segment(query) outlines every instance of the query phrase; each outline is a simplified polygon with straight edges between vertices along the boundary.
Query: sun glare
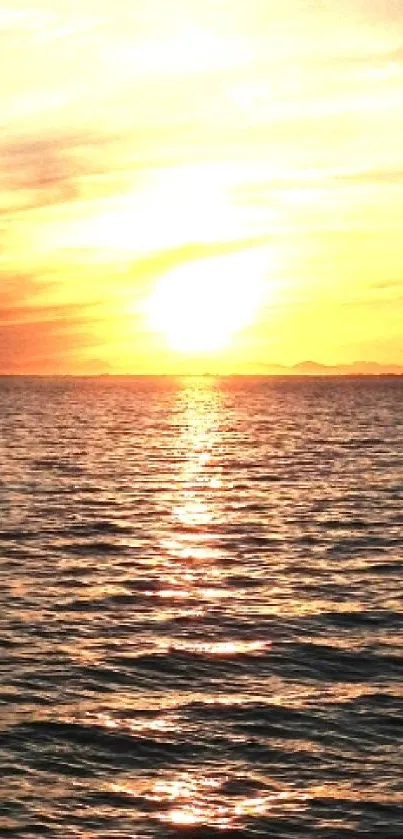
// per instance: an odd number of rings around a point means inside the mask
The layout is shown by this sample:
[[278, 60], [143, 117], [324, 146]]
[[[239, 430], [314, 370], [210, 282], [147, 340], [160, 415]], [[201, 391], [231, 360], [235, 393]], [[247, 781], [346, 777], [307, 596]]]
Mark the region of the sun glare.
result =
[[252, 252], [223, 256], [184, 265], [163, 276], [146, 304], [149, 322], [152, 329], [163, 334], [169, 346], [176, 351], [196, 354], [213, 353], [225, 348], [230, 344], [236, 333], [248, 326], [253, 320], [263, 300], [265, 285], [264, 276], [268, 258], [267, 249], [261, 248]]

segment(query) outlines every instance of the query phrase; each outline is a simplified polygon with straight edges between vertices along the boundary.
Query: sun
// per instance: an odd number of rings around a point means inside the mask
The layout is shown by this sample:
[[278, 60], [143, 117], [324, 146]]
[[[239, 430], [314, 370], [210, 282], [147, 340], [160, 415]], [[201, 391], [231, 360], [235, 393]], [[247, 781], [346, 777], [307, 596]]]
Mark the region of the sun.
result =
[[252, 322], [262, 301], [264, 290], [264, 268], [266, 260], [261, 248], [259, 252], [226, 255], [189, 263], [168, 272], [160, 280], [146, 304], [150, 329], [163, 334], [168, 345], [175, 351], [192, 354], [211, 354], [228, 347], [236, 334]]

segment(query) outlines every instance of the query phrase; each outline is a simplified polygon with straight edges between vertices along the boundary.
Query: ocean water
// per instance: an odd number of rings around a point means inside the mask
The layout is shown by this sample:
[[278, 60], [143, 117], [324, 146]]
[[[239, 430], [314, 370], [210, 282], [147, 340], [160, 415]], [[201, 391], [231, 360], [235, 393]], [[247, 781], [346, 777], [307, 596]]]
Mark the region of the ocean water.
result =
[[28, 839], [113, 839], [183, 837], [386, 838], [403, 836], [402, 779], [403, 698], [402, 693], [403, 379], [204, 379], [0, 379], [0, 602], [1, 642], [0, 835]]

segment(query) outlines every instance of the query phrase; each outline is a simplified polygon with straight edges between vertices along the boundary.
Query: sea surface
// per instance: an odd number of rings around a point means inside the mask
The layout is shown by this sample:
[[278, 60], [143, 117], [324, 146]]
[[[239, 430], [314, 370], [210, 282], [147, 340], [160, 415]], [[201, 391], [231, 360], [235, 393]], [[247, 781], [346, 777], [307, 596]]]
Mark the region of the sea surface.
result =
[[201, 379], [0, 379], [0, 613], [1, 631], [0, 836], [30, 839], [130, 839], [180, 837], [248, 839], [305, 837], [311, 839], [403, 837], [402, 557], [403, 553], [403, 379]]

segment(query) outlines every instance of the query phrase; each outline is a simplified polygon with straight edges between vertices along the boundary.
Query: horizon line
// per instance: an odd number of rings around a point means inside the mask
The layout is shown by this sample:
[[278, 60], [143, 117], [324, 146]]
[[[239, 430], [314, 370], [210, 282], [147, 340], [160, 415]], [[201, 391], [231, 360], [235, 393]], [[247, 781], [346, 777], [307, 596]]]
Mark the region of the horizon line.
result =
[[154, 373], [60, 373], [0, 373], [0, 379], [119, 379], [139, 378], [148, 379], [203, 378], [221, 378], [286, 379], [328, 379], [356, 379], [403, 378], [403, 367], [401, 371], [391, 372], [334, 372], [312, 373], [285, 372], [249, 373], [192, 373], [188, 372]]

